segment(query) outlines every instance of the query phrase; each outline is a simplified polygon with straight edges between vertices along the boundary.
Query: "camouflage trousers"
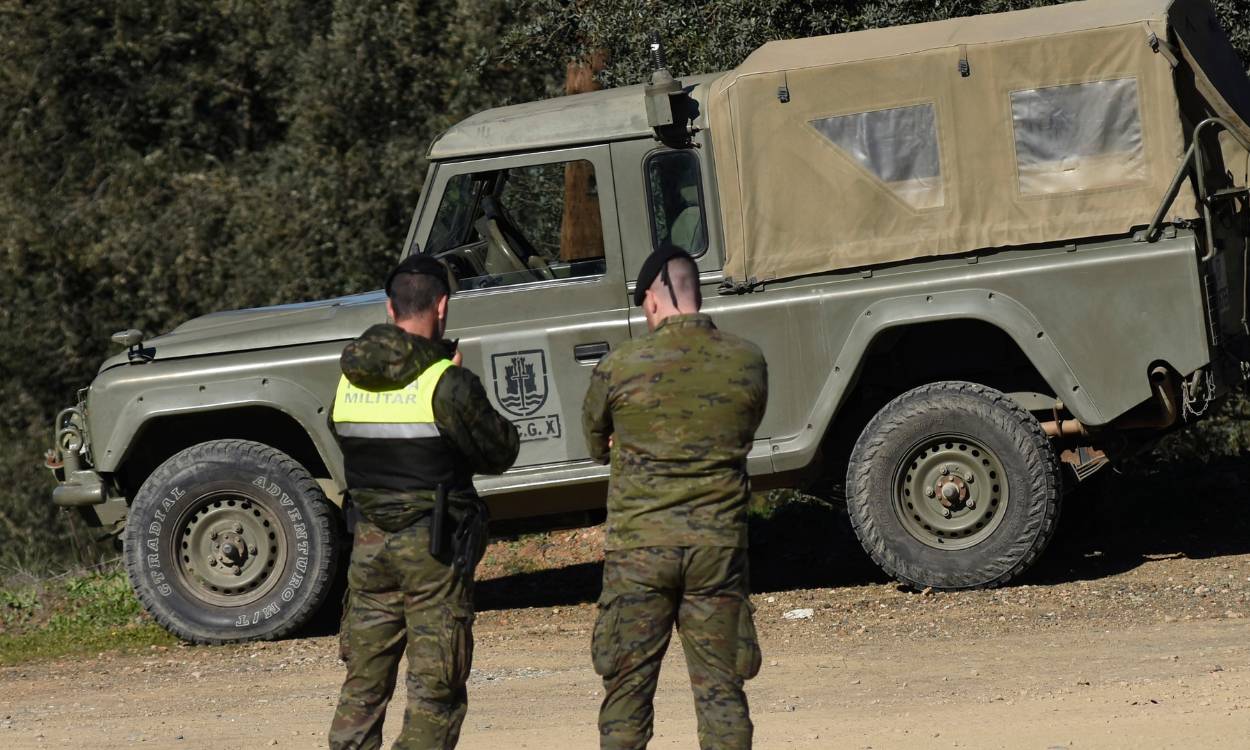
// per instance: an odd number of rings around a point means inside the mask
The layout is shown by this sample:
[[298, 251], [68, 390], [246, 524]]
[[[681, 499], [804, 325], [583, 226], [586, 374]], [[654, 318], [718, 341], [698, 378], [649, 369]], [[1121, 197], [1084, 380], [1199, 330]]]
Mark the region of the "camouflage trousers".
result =
[[676, 624], [686, 658], [696, 710], [700, 748], [726, 750], [751, 747], [753, 731], [743, 684], [759, 671], [761, 656], [748, 597], [747, 550], [722, 547], [649, 547], [606, 552], [603, 588], [591, 643], [595, 671], [603, 677], [605, 695], [599, 714], [601, 749], [643, 749], [652, 736], [654, 714], [652, 704], [663, 658]]
[[[428, 526], [412, 526], [397, 532], [387, 532], [364, 520], [356, 525], [339, 653], [346, 663], [347, 672], [329, 734], [331, 750], [372, 750], [381, 747], [383, 720], [396, 683], [400, 658], [406, 653], [408, 664], [406, 683], [408, 700], [402, 729], [393, 747], [408, 750], [447, 749], [455, 747], [467, 709], [466, 683], [470, 672], [473, 648], [472, 627], [473, 617], [472, 576], [430, 556]], [[476, 564], [480, 551], [470, 559]]]

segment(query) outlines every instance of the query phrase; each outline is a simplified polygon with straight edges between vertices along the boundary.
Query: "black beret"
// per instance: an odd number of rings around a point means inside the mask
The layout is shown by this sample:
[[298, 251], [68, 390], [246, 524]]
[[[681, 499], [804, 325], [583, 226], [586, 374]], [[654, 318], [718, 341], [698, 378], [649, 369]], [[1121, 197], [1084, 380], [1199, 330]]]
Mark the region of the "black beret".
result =
[[450, 285], [448, 281], [448, 269], [443, 263], [429, 256], [415, 253], [408, 256], [395, 267], [388, 275], [385, 282], [384, 288], [389, 297], [391, 293], [391, 286], [395, 278], [402, 274], [426, 275], [439, 279], [450, 294]]
[[650, 288], [665, 266], [674, 259], [684, 258], [694, 263], [693, 257], [685, 250], [672, 244], [668, 244], [655, 251], [647, 257], [642, 266], [636, 284], [633, 299], [635, 306], [641, 306], [644, 299], [646, 290]]

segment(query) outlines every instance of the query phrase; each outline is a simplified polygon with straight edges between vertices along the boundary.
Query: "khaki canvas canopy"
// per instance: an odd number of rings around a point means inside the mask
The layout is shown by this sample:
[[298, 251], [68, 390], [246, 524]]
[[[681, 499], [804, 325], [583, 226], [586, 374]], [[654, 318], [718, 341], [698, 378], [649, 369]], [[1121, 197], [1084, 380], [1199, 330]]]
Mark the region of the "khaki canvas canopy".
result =
[[[1196, 118], [1219, 113], [1250, 138], [1250, 84], [1205, 0], [1090, 0], [1030, 10], [767, 44], [713, 84], [708, 103], [727, 246], [726, 276], [740, 284], [930, 256], [1125, 233], [1150, 223], [1183, 159]], [[1185, 188], [1168, 216], [1196, 217], [1194, 192]], [[1185, 85], [1196, 89], [1201, 112], [1183, 102]]]

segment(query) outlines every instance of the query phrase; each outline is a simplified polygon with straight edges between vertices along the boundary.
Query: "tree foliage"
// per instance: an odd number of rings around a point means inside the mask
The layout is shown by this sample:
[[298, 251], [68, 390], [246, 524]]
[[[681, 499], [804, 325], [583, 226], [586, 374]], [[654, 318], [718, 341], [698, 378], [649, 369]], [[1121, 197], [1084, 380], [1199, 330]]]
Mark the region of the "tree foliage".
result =
[[[505, 58], [516, 63], [537, 61], [555, 71], [570, 59], [584, 59], [593, 52], [606, 53], [607, 68], [601, 76], [607, 85], [616, 86], [642, 82], [649, 74], [648, 44], [652, 30], [662, 32], [676, 76], [732, 69], [753, 50], [767, 41], [845, 32], [1057, 4], [1054, 0], [843, 0], [836, 2], [816, 0], [694, 0], [678, 3], [661, 0], [525, 0], [521, 14], [523, 21], [508, 33]], [[1250, 7], [1240, 0], [1214, 0], [1223, 23], [1245, 61], [1250, 61]]]
[[[7, 408], [0, 415], [0, 564], [54, 559], [68, 551], [66, 518], [49, 504], [50, 479], [38, 465], [57, 409], [70, 404], [111, 350], [108, 334], [131, 326], [155, 333], [209, 311], [331, 296], [373, 288], [397, 253], [426, 170], [424, 154], [433, 137], [453, 122], [485, 107], [561, 93], [567, 65], [603, 56], [602, 85], [637, 83], [647, 75], [646, 43], [652, 30], [663, 31], [677, 74], [728, 70], [764, 41], [921, 21], [1043, 4], [1018, 0], [703, 0], [679, 3], [644, 0], [274, 0], [264, 3], [209, 0], [0, 0], [0, 285], [3, 289], [0, 393]], [[1241, 54], [1250, 60], [1250, 8], [1238, 0], [1216, 0]]]
[[49, 505], [50, 478], [37, 468], [57, 410], [70, 404], [111, 350], [110, 333], [130, 326], [157, 333], [205, 312], [356, 292], [373, 288], [395, 256], [424, 175], [427, 143], [441, 130], [472, 111], [545, 91], [545, 78], [489, 59], [502, 31], [515, 22], [507, 0], [394, 2], [377, 0], [247, 3], [224, 0], [48, 0], [39, 3], [0, 0], [0, 227], [3, 342], [0, 389], [7, 407], [0, 416], [0, 476], [6, 488], [0, 510], [0, 563], [49, 557], [67, 550], [65, 518]]

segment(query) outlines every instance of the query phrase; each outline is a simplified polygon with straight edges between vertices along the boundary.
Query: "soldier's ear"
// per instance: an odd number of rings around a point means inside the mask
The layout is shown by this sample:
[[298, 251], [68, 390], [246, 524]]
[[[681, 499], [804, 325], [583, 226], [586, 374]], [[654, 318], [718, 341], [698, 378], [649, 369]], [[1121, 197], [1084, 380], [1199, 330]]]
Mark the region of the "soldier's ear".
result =
[[441, 295], [436, 304], [437, 318], [441, 321], [445, 321], [447, 317], [449, 301], [449, 295]]
[[392, 300], [388, 297], [386, 301], [386, 312], [388, 317], [392, 322], [396, 321], [397, 317], [395, 313], [394, 306]]

